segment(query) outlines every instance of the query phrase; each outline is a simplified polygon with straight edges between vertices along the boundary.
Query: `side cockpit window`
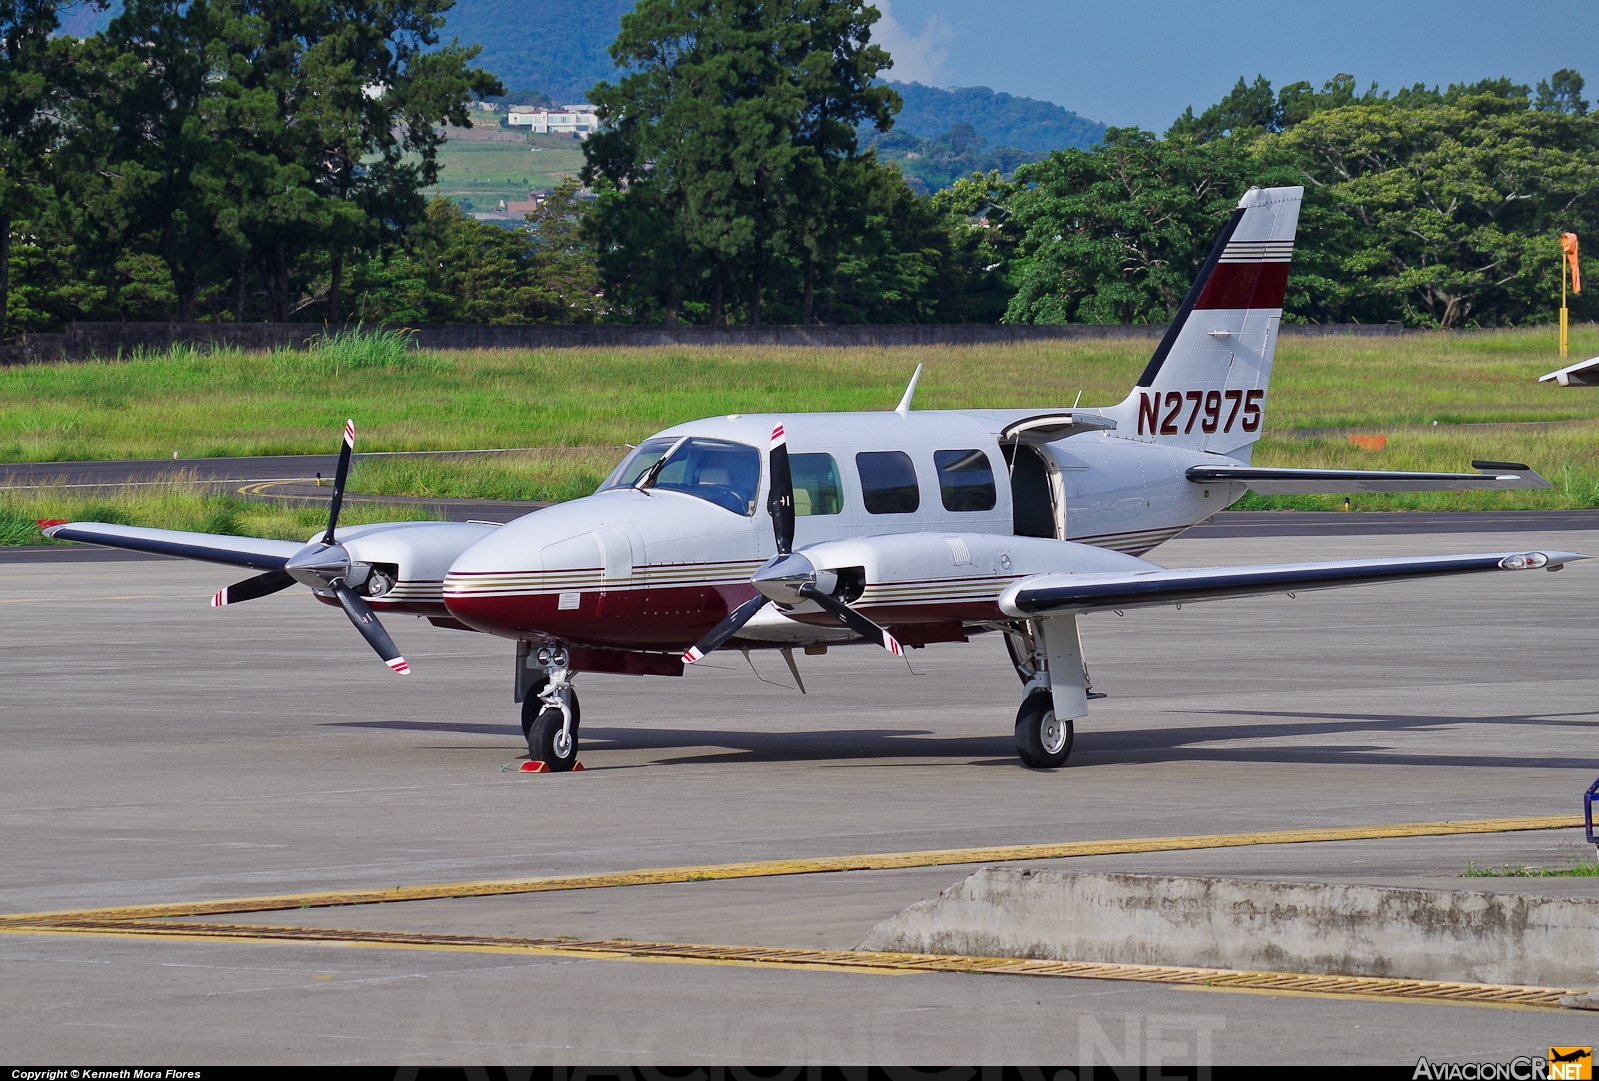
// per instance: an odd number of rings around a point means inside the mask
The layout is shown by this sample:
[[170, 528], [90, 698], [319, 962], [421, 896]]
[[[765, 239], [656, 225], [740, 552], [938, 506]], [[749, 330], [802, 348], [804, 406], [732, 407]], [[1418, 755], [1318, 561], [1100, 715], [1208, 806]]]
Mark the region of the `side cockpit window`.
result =
[[946, 510], [961, 512], [989, 511], [994, 509], [997, 499], [994, 476], [990, 460], [982, 450], [947, 450], [934, 452], [934, 461], [938, 474], [942, 504]]
[[914, 513], [919, 507], [919, 488], [914, 466], [908, 454], [897, 451], [857, 453], [856, 460], [865, 509], [871, 514], [901, 514]]
[[843, 505], [842, 486], [836, 462], [830, 454], [822, 453], [790, 454], [790, 465], [794, 494], [795, 512], [797, 516], [821, 515], [833, 515], [841, 513]]
[[665, 454], [673, 447], [678, 439], [657, 437], [645, 441], [636, 447], [616, 468], [598, 490], [631, 487]]

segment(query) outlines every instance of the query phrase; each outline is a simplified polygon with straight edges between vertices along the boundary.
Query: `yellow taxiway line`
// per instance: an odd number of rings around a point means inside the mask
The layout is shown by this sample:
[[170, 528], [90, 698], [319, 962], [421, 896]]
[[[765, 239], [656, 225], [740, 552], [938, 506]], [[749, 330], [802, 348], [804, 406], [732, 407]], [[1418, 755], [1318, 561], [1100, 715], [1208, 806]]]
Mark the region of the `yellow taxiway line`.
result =
[[1582, 827], [1579, 815], [1550, 816], [1320, 828], [1245, 833], [1104, 840], [779, 860], [493, 881], [474, 881], [398, 887], [391, 890], [349, 890], [102, 908], [63, 912], [0, 914], [0, 930], [17, 925], [79, 921], [109, 922], [458, 898], [868, 870], [896, 869], [1283, 844], [1498, 833]]
[[0, 927], [0, 933], [140, 937], [245, 943], [279, 943], [506, 954], [607, 960], [750, 966], [886, 974], [949, 972], [1144, 982], [1213, 990], [1250, 991], [1284, 994], [1418, 1000], [1492, 1006], [1559, 1008], [1561, 997], [1587, 993], [1572, 989], [1333, 975], [1229, 970], [1208, 968], [796, 948], [704, 945], [618, 941], [591, 941], [253, 925], [86, 920], [59, 920], [37, 925]]

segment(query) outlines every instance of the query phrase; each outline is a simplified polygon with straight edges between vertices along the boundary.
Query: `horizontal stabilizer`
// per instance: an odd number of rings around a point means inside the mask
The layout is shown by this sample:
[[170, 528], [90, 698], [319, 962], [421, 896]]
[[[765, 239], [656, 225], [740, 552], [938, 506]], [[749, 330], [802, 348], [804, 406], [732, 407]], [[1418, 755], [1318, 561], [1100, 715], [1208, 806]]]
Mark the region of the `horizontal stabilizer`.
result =
[[1531, 551], [1448, 556], [1163, 570], [1126, 574], [1048, 574], [1025, 579], [1009, 587], [998, 599], [1003, 613], [1016, 618], [1034, 618], [1070, 612], [1156, 606], [1471, 573], [1542, 568], [1552, 570], [1568, 562], [1590, 558], [1580, 554], [1555, 551]]
[[1392, 492], [1459, 491], [1552, 488], [1552, 484], [1525, 464], [1473, 461], [1479, 473], [1446, 473], [1361, 470], [1271, 468], [1238, 464], [1193, 466], [1186, 471], [1187, 480], [1196, 483], [1244, 483], [1261, 495], [1312, 494], [1333, 494], [1351, 492]]
[[75, 523], [48, 527], [43, 531], [49, 538], [263, 570], [282, 570], [289, 557], [305, 547], [304, 543], [99, 523]]

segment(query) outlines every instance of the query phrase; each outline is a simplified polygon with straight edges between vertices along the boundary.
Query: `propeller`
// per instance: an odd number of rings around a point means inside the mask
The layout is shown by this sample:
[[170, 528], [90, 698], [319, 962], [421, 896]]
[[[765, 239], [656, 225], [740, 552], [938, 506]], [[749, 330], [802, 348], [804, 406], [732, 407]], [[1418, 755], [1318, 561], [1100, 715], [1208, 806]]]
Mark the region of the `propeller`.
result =
[[818, 579], [824, 575], [836, 584], [836, 576], [831, 571], [819, 572], [805, 556], [792, 553], [795, 524], [795, 509], [791, 471], [783, 424], [779, 423], [773, 428], [769, 449], [770, 490], [767, 507], [772, 520], [777, 554], [756, 572], [750, 582], [758, 590], [757, 596], [737, 607], [682, 656], [685, 664], [694, 664], [729, 640], [763, 607], [772, 601], [791, 607], [809, 599], [865, 639], [876, 643], [896, 656], [903, 655], [903, 646], [886, 630], [819, 587]]
[[336, 530], [355, 442], [355, 427], [352, 419], [346, 421], [330, 505], [328, 525], [321, 537], [290, 557], [281, 571], [270, 571], [223, 588], [212, 597], [211, 605], [217, 607], [268, 596], [301, 581], [320, 593], [332, 592], [353, 624], [391, 670], [402, 675], [410, 674], [409, 666], [367, 602], [350, 588], [351, 559], [348, 550], [336, 541]]

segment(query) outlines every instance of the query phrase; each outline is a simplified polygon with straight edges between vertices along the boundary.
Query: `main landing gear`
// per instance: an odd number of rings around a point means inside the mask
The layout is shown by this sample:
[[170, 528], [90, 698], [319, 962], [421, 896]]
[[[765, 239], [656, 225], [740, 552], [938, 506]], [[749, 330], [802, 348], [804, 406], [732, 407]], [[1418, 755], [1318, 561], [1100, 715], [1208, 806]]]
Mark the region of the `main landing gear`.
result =
[[541, 646], [536, 649], [536, 662], [549, 673], [532, 684], [523, 702], [522, 727], [531, 760], [546, 762], [552, 772], [570, 771], [577, 761], [580, 706], [572, 682], [574, 674], [568, 671], [569, 656], [563, 647]]
[[1015, 740], [1018, 756], [1025, 766], [1049, 770], [1065, 764], [1074, 743], [1074, 718], [1086, 716], [1088, 698], [1104, 696], [1092, 693], [1083, 661], [1075, 614], [1011, 624], [1005, 628], [1005, 640], [1014, 667], [1024, 686], [1024, 699], [1016, 718]]

